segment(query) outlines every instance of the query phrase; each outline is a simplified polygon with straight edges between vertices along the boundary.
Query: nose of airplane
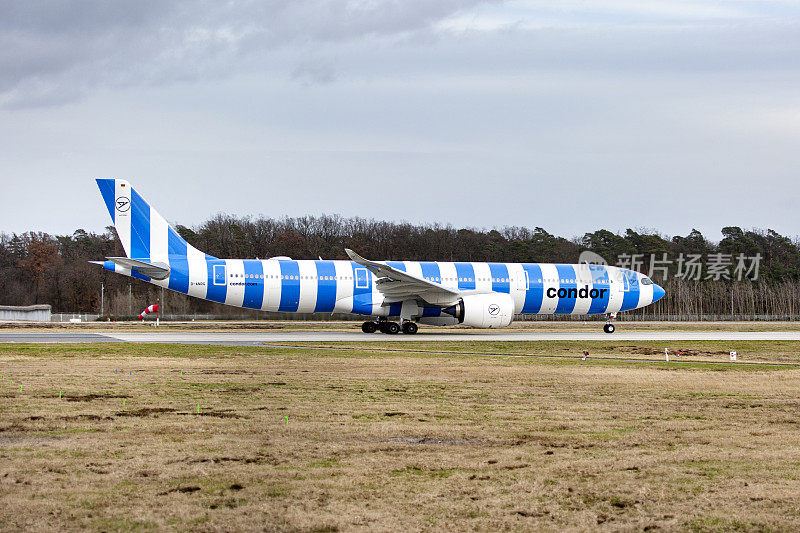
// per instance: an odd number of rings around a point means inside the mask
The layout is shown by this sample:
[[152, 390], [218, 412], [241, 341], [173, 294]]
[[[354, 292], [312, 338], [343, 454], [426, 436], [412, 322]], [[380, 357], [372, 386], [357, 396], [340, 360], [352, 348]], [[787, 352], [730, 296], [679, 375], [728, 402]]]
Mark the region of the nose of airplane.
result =
[[665, 290], [660, 286], [658, 284], [654, 284], [653, 287], [653, 300], [651, 301], [655, 302], [662, 298], [665, 294]]

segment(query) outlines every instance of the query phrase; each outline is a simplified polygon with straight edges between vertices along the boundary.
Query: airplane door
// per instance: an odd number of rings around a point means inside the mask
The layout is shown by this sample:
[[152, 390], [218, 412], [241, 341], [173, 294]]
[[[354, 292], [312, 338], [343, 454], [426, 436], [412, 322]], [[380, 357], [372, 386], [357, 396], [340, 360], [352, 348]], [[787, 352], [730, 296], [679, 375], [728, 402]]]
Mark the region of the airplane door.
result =
[[519, 274], [515, 276], [516, 286], [516, 293], [522, 296], [522, 302], [524, 302], [524, 297], [530, 287], [529, 271], [523, 269]]
[[635, 272], [624, 272], [624, 281], [623, 290], [626, 292], [634, 291], [638, 291], [639, 289], [638, 277]]
[[530, 287], [529, 271], [523, 268], [521, 274], [517, 276], [518, 282], [518, 287], [517, 294], [515, 298], [515, 312], [521, 312], [525, 303], [527, 293]]
[[213, 266], [213, 281], [214, 285], [225, 285], [227, 280], [226, 271], [226, 264], [218, 264]]
[[636, 275], [636, 272], [626, 272], [625, 281], [626, 281], [625, 286], [625, 291], [639, 291], [639, 276]]
[[523, 275], [518, 277], [518, 289], [524, 293], [529, 289], [530, 285], [529, 272], [526, 270], [522, 270]]
[[365, 289], [369, 288], [369, 281], [368, 272], [366, 268], [354, 268], [355, 276], [355, 289]]

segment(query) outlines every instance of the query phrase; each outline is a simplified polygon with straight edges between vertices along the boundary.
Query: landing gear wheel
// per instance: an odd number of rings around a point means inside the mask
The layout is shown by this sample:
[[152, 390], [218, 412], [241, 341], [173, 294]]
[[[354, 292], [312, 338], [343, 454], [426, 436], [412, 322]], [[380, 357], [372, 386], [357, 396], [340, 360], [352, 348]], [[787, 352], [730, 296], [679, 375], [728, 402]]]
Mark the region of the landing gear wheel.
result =
[[604, 332], [609, 334], [614, 333], [615, 329], [615, 327], [614, 325], [609, 323], [604, 325], [603, 330]]
[[396, 334], [400, 332], [400, 326], [398, 323], [394, 322], [387, 322], [385, 326], [384, 332], [388, 334]]
[[416, 323], [411, 321], [407, 321], [402, 324], [402, 332], [405, 334], [410, 334], [412, 335], [417, 333], [418, 329], [418, 327]]
[[362, 331], [365, 333], [375, 333], [377, 330], [378, 326], [375, 322], [369, 321], [362, 323]]

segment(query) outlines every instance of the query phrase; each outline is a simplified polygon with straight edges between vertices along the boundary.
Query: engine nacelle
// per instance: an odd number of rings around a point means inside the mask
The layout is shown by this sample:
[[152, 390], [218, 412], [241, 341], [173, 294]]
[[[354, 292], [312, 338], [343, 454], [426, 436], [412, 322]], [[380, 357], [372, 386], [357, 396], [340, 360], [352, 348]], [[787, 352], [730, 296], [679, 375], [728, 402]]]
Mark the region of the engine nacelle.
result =
[[454, 305], [442, 311], [454, 317], [461, 323], [478, 328], [500, 328], [508, 326], [514, 318], [514, 302], [510, 295], [502, 293], [491, 293], [465, 296]]

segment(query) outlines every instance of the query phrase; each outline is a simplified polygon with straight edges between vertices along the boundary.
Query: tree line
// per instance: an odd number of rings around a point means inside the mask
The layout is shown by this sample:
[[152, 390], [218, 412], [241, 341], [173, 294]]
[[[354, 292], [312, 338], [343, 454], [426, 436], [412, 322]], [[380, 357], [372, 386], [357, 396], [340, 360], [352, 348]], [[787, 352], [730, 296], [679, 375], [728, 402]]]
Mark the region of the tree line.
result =
[[[622, 234], [603, 229], [570, 239], [551, 234], [542, 228], [507, 227], [502, 229], [455, 228], [448, 225], [399, 223], [331, 215], [288, 218], [255, 218], [218, 215], [195, 227], [176, 226], [177, 231], [193, 246], [216, 257], [261, 258], [276, 257], [346, 259], [344, 248], [351, 248], [368, 258], [399, 260], [530, 262], [576, 263], [582, 251], [596, 252], [610, 263], [630, 267], [650, 275], [667, 290], [667, 296], [653, 306], [631, 313], [632, 317], [647, 317], [684, 319], [701, 316], [748, 318], [793, 318], [800, 314], [800, 242], [772, 231], [725, 226], [720, 242], [712, 242], [695, 229], [685, 236], [666, 236], [654, 231], [628, 229]], [[115, 317], [134, 315], [158, 297], [158, 288], [111, 273], [87, 262], [125, 254], [112, 226], [100, 234], [77, 230], [71, 235], [51, 235], [44, 233], [0, 234], [0, 305], [52, 304], [54, 312], [100, 312], [100, 285], [105, 286], [104, 310]], [[241, 311], [170, 293], [167, 302], [168, 312], [183, 314], [204, 313], [239, 316]], [[693, 261], [702, 267], [686, 276]]]

